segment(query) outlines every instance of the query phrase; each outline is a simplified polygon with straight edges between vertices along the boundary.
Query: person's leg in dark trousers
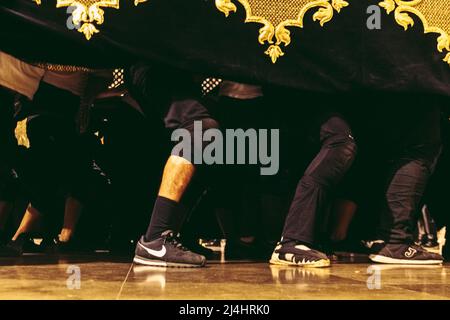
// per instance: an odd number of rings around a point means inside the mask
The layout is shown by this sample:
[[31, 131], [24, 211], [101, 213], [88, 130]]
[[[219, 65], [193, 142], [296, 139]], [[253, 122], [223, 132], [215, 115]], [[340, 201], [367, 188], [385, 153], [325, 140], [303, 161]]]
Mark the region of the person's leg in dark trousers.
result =
[[323, 254], [310, 248], [317, 244], [317, 232], [325, 218], [330, 205], [330, 194], [351, 166], [356, 154], [356, 145], [349, 125], [340, 115], [333, 115], [325, 119], [320, 127], [320, 135], [321, 149], [309, 166], [298, 184], [294, 198], [291, 204], [282, 235], [282, 239], [272, 255], [271, 263], [280, 264], [312, 266], [320, 267], [329, 265], [329, 259]]
[[420, 209], [422, 199], [429, 180], [434, 171], [441, 152], [440, 121], [440, 108], [432, 105], [419, 108], [411, 108], [405, 111], [405, 116], [398, 121], [407, 121], [414, 124], [414, 129], [400, 139], [403, 139], [399, 144], [399, 151], [391, 162], [392, 168], [388, 181], [380, 217], [379, 237], [386, 242], [386, 246], [370, 258], [375, 262], [390, 263], [432, 264], [442, 262], [443, 258], [438, 255], [429, 253], [422, 248], [413, 244], [415, 226], [417, 219], [417, 214]]
[[14, 190], [15, 192], [13, 165], [16, 143], [14, 135], [14, 123], [13, 119], [14, 109], [14, 101], [15, 93], [4, 88], [0, 87], [0, 171], [0, 244], [4, 243], [8, 240], [5, 231], [6, 224], [10, 213], [12, 209], [12, 203], [14, 199]]
[[[260, 167], [256, 165], [229, 165], [221, 167], [221, 175], [214, 187], [214, 191], [218, 196], [216, 202], [218, 208], [217, 213], [217, 219], [224, 237], [227, 241], [224, 255], [227, 260], [255, 259], [268, 258], [271, 252], [263, 254], [260, 249], [264, 229], [261, 203], [261, 188], [262, 180], [260, 174]], [[279, 128], [278, 124], [273, 125], [276, 112], [269, 113], [270, 107], [263, 96], [250, 99], [242, 99], [220, 96], [216, 112], [222, 128], [235, 130], [240, 129], [245, 130]]]
[[415, 221], [415, 214], [418, 210], [429, 179], [433, 172], [440, 153], [440, 149], [439, 145], [419, 145], [419, 146], [408, 148], [402, 156], [396, 161], [395, 168], [392, 178], [389, 183], [386, 193], [386, 199], [385, 208], [382, 212], [380, 233], [382, 239], [386, 239], [390, 243], [412, 243], [414, 239], [413, 236]]
[[[64, 222], [60, 233], [55, 234], [53, 228], [59, 228], [59, 217], [55, 216], [47, 221], [48, 232], [45, 243], [50, 242], [52, 246], [56, 244], [61, 247], [69, 243], [73, 236], [83, 208], [81, 200], [76, 189], [81, 189], [84, 183], [81, 168], [88, 165], [88, 160], [80, 146], [79, 137], [76, 128], [75, 116], [80, 104], [80, 98], [67, 91], [48, 84], [42, 83], [34, 98], [32, 106], [37, 113], [35, 117], [30, 117], [28, 121], [28, 134], [31, 146], [30, 151], [40, 160], [40, 165], [33, 168], [34, 192], [38, 198], [47, 198], [49, 203], [54, 199], [61, 197], [65, 199]], [[39, 188], [50, 180], [54, 181], [45, 188]], [[39, 210], [48, 217], [47, 210]]]

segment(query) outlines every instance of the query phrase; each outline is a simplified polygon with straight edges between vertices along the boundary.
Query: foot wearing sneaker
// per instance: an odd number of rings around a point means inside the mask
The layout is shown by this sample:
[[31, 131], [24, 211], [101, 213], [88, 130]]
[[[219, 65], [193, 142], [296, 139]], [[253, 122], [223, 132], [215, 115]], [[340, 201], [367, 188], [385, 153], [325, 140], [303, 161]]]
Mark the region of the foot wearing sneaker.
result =
[[213, 259], [215, 255], [213, 250], [206, 248], [198, 243], [196, 242], [187, 242], [183, 240], [183, 242], [192, 252], [203, 256], [207, 259]]
[[80, 243], [73, 239], [69, 241], [62, 241], [57, 237], [55, 238], [48, 237], [44, 238], [39, 247], [40, 252], [42, 252], [51, 255], [79, 254], [91, 252], [88, 248], [84, 247]]
[[361, 241], [361, 243], [367, 254], [375, 254], [379, 252], [384, 248], [386, 244], [384, 240], [377, 239], [379, 240], [365, 240]]
[[16, 240], [10, 240], [6, 245], [2, 245], [0, 248], [0, 257], [18, 257], [23, 255], [25, 247], [30, 240], [30, 236], [28, 234], [22, 233], [24, 234], [20, 234]]
[[177, 236], [170, 230], [163, 232], [161, 237], [155, 240], [148, 242], [142, 237], [139, 241], [136, 247], [134, 261], [135, 263], [144, 265], [166, 267], [202, 267], [206, 264], [206, 259], [204, 256], [194, 253], [183, 247]]
[[414, 244], [386, 244], [378, 253], [372, 254], [369, 257], [373, 262], [389, 264], [402, 264], [419, 265], [442, 264], [444, 259], [441, 255], [434, 253], [429, 252], [423, 248]]
[[22, 251], [18, 251], [13, 248], [11, 248], [10, 244], [14, 242], [12, 241], [8, 241], [8, 238], [7, 238], [5, 233], [1, 232], [0, 233], [0, 257], [16, 257], [21, 255], [22, 253]]
[[303, 244], [300, 244], [294, 241], [283, 243], [278, 243], [275, 249], [272, 254], [270, 262], [271, 264], [284, 265], [300, 266], [305, 267], [315, 268], [326, 267], [330, 266], [330, 261], [324, 253], [314, 250]]

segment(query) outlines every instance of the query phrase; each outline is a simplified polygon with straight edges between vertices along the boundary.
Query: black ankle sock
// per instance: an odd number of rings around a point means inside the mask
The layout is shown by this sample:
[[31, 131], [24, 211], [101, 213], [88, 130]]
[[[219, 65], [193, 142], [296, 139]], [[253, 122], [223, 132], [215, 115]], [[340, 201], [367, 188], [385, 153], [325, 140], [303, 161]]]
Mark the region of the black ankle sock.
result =
[[164, 231], [171, 230], [178, 233], [184, 221], [185, 217], [186, 211], [183, 206], [175, 201], [169, 199], [164, 197], [158, 196], [155, 202], [150, 223], [150, 224], [144, 237], [146, 241], [151, 241], [155, 240], [160, 237]]

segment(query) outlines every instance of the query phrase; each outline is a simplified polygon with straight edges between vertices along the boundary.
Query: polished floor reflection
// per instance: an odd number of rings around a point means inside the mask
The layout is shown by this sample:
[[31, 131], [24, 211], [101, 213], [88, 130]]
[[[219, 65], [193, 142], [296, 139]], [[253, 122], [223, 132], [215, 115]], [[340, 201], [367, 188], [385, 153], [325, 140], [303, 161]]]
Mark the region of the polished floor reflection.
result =
[[43, 256], [26, 256], [19, 259], [0, 259], [0, 299], [450, 299], [450, 264], [428, 267], [415, 267], [376, 265], [365, 263], [338, 263], [327, 269], [307, 269], [278, 266], [271, 266], [267, 263], [237, 262], [222, 263], [213, 261], [204, 269], [171, 269], [144, 267], [131, 264], [127, 259], [113, 259], [106, 255], [91, 256], [63, 258], [51, 258]]

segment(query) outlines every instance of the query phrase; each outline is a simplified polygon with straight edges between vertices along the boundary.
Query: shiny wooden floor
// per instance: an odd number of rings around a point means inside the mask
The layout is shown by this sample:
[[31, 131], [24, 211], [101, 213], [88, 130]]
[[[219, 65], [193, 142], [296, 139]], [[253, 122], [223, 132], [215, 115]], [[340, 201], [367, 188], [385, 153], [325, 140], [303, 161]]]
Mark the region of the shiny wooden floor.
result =
[[412, 267], [377, 265], [366, 263], [338, 263], [327, 269], [307, 269], [291, 267], [274, 266], [261, 262], [212, 262], [204, 269], [168, 269], [137, 266], [124, 259], [113, 259], [105, 255], [63, 258], [53, 258], [42, 256], [27, 256], [17, 259], [0, 259], [0, 299], [176, 299], [349, 299], [450, 299], [450, 264], [430, 267]]

